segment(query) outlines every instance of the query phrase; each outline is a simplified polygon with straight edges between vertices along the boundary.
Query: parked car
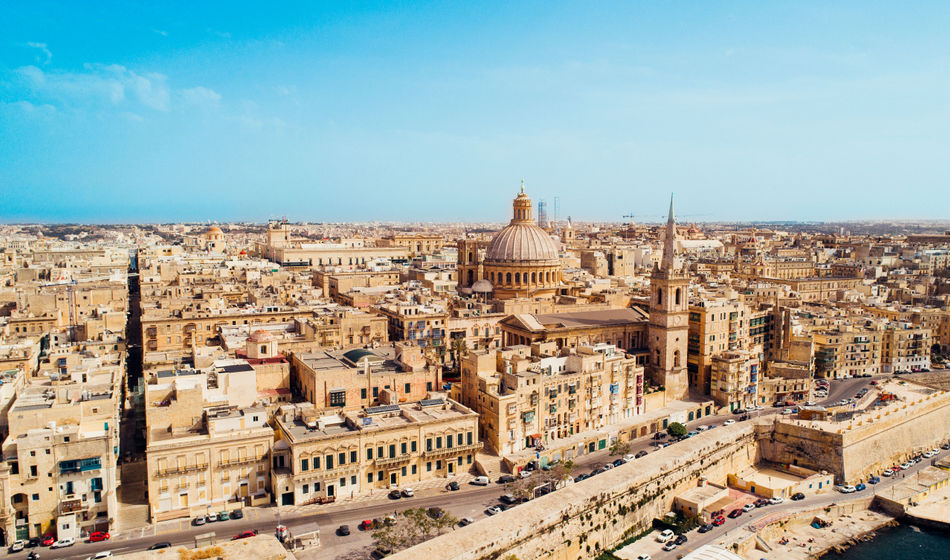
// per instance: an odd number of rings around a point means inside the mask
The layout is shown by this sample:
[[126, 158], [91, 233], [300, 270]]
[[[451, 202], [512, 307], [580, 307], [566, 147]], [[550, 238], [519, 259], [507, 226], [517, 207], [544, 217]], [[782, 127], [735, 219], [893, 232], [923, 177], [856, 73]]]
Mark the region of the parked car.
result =
[[803, 493], [799, 492], [794, 494], [791, 497], [791, 499], [797, 501], [802, 500], [806, 497]]
[[463, 527], [471, 524], [475, 522], [474, 521], [471, 517], [464, 517], [459, 520], [458, 525]]
[[780, 504], [784, 502], [783, 498], [779, 496], [778, 496], [771, 498], [769, 501], [770, 504], [775, 505]]
[[753, 504], [756, 508], [758, 508], [766, 506], [770, 503], [768, 499], [761, 498], [756, 500]]
[[639, 556], [638, 554], [637, 560], [652, 560], [651, 556], [648, 554], [640, 554]]
[[33, 537], [28, 539], [25, 543], [25, 547], [28, 548], [34, 548], [38, 546], [40, 546], [42, 538], [41, 540], [39, 537]]
[[891, 469], [887, 469], [882, 472], [882, 476], [886, 477], [890, 477], [894, 474], [892, 470]]
[[938, 454], [936, 450], [931, 450], [926, 452], [923, 455], [923, 457], [928, 459], [933, 457]]
[[207, 523], [212, 523], [217, 522], [217, 515], [215, 514], [210, 514], [205, 517]]
[[635, 458], [640, 458], [645, 456], [649, 453], [645, 450], [641, 450], [635, 454]]
[[941, 449], [946, 450], [950, 450], [950, 442], [946, 443], [945, 442], [942, 446], [941, 444]]
[[229, 512], [225, 511], [224, 511], [217, 513], [217, 520], [220, 521], [226, 521], [230, 519]]
[[476, 476], [471, 482], [472, 485], [486, 486], [490, 484], [490, 479], [486, 476]]
[[508, 493], [504, 494], [499, 497], [499, 501], [506, 504], [512, 504], [516, 502], [518, 500], [512, 494]]
[[871, 476], [868, 481], [869, 484], [878, 484], [881, 480], [879, 477], [875, 476]]
[[662, 549], [663, 550], [668, 552], [671, 551], [675, 550], [677, 546], [675, 542], [671, 540], [671, 541], [665, 543]]
[[523, 470], [519, 472], [519, 477], [522, 478], [526, 478], [531, 476], [532, 472], [533, 471], [527, 470]]
[[364, 520], [358, 525], [359, 529], [364, 531], [373, 529], [373, 522], [374, 521], [366, 519], [368, 520]]
[[404, 488], [401, 492], [402, 496], [406, 498], [412, 497], [414, 496], [414, 492], [412, 488]]
[[724, 524], [725, 523], [725, 519], [722, 515], [715, 517], [712, 522], [712, 525], [716, 526], [720, 526]]
[[206, 524], [207, 520], [205, 516], [203, 515], [199, 515], [193, 519], [192, 524], [195, 526], [201, 526]]
[[508, 475], [503, 475], [498, 478], [497, 483], [500, 484], [505, 484], [514, 482], [516, 480], [514, 476]]
[[377, 558], [383, 558], [390, 555], [392, 551], [389, 547], [382, 545], [378, 545], [371, 554], [372, 557]]
[[580, 482], [589, 478], [590, 478], [590, 475], [585, 473], [586, 474], [581, 474], [574, 478], [575, 482], [575, 483]]
[[711, 524], [703, 524], [703, 525], [699, 527], [698, 532], [701, 533], [705, 533], [710, 531], [715, 528], [715, 526]]
[[735, 423], [735, 420], [730, 418], [730, 419], [725, 420], [722, 424], [727, 426]]
[[616, 460], [612, 463], [614, 467], [618, 467], [624, 464], [625, 463], [624, 459], [621, 458]]
[[[253, 537], [257, 535], [257, 530], [246, 530], [234, 536], [231, 540], [236, 540]], [[346, 527], [346, 534], [339, 533], [344, 536], [349, 534], [349, 528], [346, 526], [341, 526], [341, 528]]]
[[398, 490], [393, 490], [388, 494], [388, 498], [392, 500], [397, 500], [401, 498], [402, 496], [401, 492], [397, 489]]
[[147, 550], [158, 550], [168, 548], [172, 547], [170, 542], [159, 542], [150, 546]]
[[848, 485], [840, 485], [836, 488], [839, 492], [847, 494], [856, 492], [856, 488], [854, 486]]
[[687, 538], [685, 534], [681, 534], [676, 537], [674, 541], [676, 545], [681, 545], [686, 543], [688, 539]]
[[24, 550], [25, 546], [25, 542], [22, 540], [17, 540], [13, 542], [9, 548], [9, 553], [15, 553]]
[[604, 464], [601, 468], [606, 471], [614, 468], [614, 465], [611, 463], [606, 463], [608, 464]]
[[243, 518], [243, 512], [241, 509], [237, 509], [230, 512], [230, 518], [234, 520], [241, 519]]
[[855, 488], [858, 492], [862, 491], [866, 489], [866, 485], [864, 483], [860, 483], [856, 485], [855, 484]]
[[64, 548], [72, 546], [76, 543], [75, 539], [71, 537], [60, 539], [51, 544], [51, 548], [57, 549], [60, 548]]
[[661, 543], [665, 543], [669, 541], [675, 537], [674, 533], [671, 529], [666, 529], [661, 532], [656, 538], [657, 541]]
[[336, 533], [337, 535], [342, 536], [346, 536], [350, 535], [350, 529], [348, 525], [342, 525], [337, 528]]
[[43, 537], [42, 544], [44, 546], [50, 546], [56, 542], [56, 538], [52, 535], [46, 535]]
[[743, 506], [742, 511], [747, 512], [753, 511], [756, 507], [755, 505], [750, 503]]
[[732, 518], [734, 519], [739, 517], [743, 514], [743, 510], [738, 508], [733, 510], [728, 514], [728, 518]]
[[456, 481], [451, 481], [447, 486], [447, 488], [451, 491], [455, 491], [459, 490], [460, 487], [458, 482]]
[[110, 533], [101, 531], [97, 531], [89, 534], [89, 542], [99, 542], [111, 539], [110, 538]]
[[913, 463], [909, 461], [908, 462], [902, 463], [900, 466], [902, 470], [906, 470], [912, 467], [914, 463]]
[[490, 507], [485, 510], [487, 515], [494, 515], [502, 512], [503, 511], [501, 507], [496, 505], [497, 506], [492, 506]]
[[114, 557], [111, 551], [101, 551], [87, 558], [86, 560], [102, 560]]

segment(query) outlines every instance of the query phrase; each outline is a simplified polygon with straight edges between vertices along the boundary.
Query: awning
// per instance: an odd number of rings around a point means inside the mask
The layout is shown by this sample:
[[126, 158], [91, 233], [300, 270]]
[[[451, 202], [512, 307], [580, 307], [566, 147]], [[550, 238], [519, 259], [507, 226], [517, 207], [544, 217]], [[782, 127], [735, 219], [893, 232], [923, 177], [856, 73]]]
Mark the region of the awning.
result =
[[536, 439], [538, 439], [542, 437], [542, 434], [538, 433], [539, 434], [533, 434], [528, 437], [530, 437]]

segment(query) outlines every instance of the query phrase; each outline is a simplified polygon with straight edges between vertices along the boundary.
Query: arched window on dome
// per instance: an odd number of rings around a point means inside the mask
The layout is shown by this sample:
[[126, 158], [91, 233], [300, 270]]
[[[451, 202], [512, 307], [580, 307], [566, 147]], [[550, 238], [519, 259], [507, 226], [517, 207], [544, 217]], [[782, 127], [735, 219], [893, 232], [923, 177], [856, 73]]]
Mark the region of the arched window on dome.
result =
[[512, 281], [512, 276], [510, 272], [506, 274], [506, 284], [510, 285]]
[[675, 294], [675, 303], [676, 305], [680, 305], [681, 299], [681, 289], [677, 287]]
[[531, 283], [533, 284], [537, 282], [537, 274], [536, 272], [532, 272], [531, 275]]
[[521, 274], [520, 272], [516, 272], [515, 275], [515, 284], [520, 284], [521, 282]]
[[658, 288], [660, 289], [657, 289], [657, 305], [662, 305], [663, 299], [663, 293], [662, 288]]

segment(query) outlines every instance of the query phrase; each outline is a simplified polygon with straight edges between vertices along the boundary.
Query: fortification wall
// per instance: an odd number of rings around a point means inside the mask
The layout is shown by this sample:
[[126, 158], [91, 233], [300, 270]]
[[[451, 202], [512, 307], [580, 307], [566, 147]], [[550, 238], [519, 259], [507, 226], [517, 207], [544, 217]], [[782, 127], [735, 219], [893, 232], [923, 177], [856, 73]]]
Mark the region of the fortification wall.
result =
[[626, 534], [638, 532], [650, 526], [653, 519], [670, 511], [675, 495], [696, 486], [701, 477], [713, 482], [724, 483], [727, 475], [754, 464], [758, 459], [755, 429], [750, 422], [715, 429], [558, 491], [536, 499], [500, 514], [393, 555], [394, 560], [436, 559], [485, 560], [504, 558], [512, 554], [521, 559], [577, 560], [589, 558], [623, 539]]

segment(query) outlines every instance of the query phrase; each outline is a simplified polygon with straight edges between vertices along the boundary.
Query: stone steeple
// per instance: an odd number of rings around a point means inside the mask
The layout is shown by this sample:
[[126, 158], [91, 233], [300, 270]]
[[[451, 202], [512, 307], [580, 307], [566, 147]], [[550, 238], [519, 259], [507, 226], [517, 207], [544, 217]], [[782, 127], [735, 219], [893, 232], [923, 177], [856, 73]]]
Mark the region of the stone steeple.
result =
[[673, 197], [672, 193], [671, 196], [669, 211], [664, 240], [662, 263], [661, 267], [664, 272], [675, 272], [677, 268], [675, 242], [676, 236]]

